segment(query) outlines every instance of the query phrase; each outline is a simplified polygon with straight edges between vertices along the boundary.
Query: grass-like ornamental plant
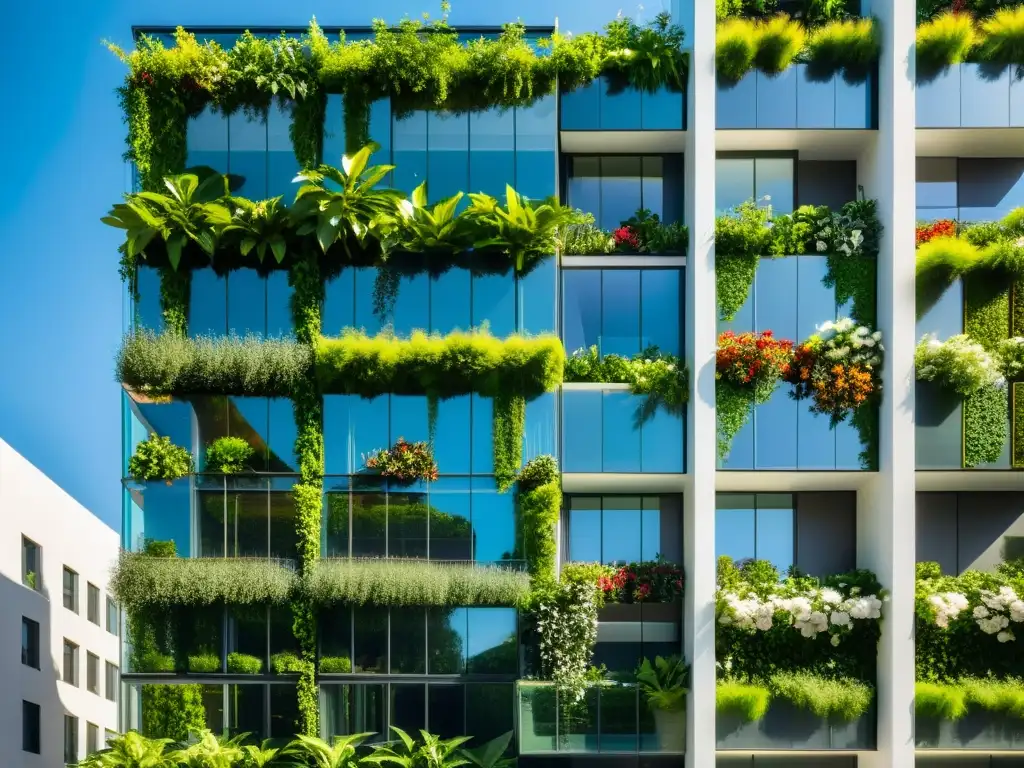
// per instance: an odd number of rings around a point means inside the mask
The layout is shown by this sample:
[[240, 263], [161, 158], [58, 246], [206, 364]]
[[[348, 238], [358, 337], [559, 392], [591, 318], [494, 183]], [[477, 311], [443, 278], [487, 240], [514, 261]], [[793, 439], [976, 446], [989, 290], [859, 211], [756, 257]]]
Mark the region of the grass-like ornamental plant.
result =
[[226, 474], [237, 473], [252, 469], [249, 463], [255, 452], [252, 446], [244, 439], [240, 437], [226, 436], [215, 440], [206, 447], [205, 467], [207, 471], [220, 472]]
[[236, 652], [230, 652], [227, 658], [227, 671], [231, 674], [246, 674], [253, 675], [260, 674], [263, 670], [263, 660], [258, 657], [252, 655]]
[[320, 659], [319, 666], [320, 673], [331, 674], [346, 674], [352, 671], [351, 659], [346, 656], [325, 656]]
[[221, 659], [217, 654], [211, 653], [202, 653], [188, 656], [188, 671], [192, 673], [219, 673], [222, 668]]
[[806, 31], [802, 24], [789, 18], [787, 14], [779, 14], [759, 23], [755, 29], [756, 51], [753, 64], [761, 71], [769, 75], [779, 74], [787, 69], [803, 49], [806, 39]]
[[716, 686], [716, 709], [721, 712], [730, 712], [738, 714], [742, 719], [749, 721], [756, 721], [762, 719], [767, 712], [771, 699], [771, 692], [766, 686], [741, 682], [733, 680], [719, 680]]
[[151, 433], [148, 438], [137, 445], [135, 451], [128, 464], [128, 471], [132, 479], [142, 482], [154, 480], [163, 480], [170, 486], [173, 481], [186, 476], [193, 471], [193, 457], [186, 448], [175, 445], [168, 436], [159, 436], [155, 433]]
[[270, 669], [275, 674], [294, 674], [300, 672], [302, 667], [302, 660], [296, 653], [289, 651], [276, 653], [271, 655], [270, 660]]
[[955, 721], [960, 719], [968, 712], [967, 699], [964, 689], [958, 684], [928, 682], [918, 681], [915, 685], [915, 711], [918, 716], [932, 717], [944, 720]]
[[393, 447], [386, 449], [381, 449], [370, 454], [365, 460], [366, 469], [381, 476], [403, 484], [411, 484], [419, 480], [428, 481], [436, 480], [438, 476], [438, 469], [430, 444], [426, 442], [418, 442], [410, 443], [400, 436]]
[[931, 381], [965, 396], [971, 395], [982, 389], [1003, 384], [998, 361], [989, 354], [985, 348], [963, 333], [941, 342], [932, 336], [925, 336], [916, 348], [915, 355], [916, 376], [920, 380]]
[[651, 412], [659, 406], [664, 406], [670, 413], [681, 413], [688, 401], [689, 393], [689, 377], [685, 365], [677, 356], [661, 353], [657, 347], [651, 347], [630, 358], [614, 354], [600, 356], [596, 345], [587, 349], [578, 349], [566, 358], [564, 378], [565, 383], [589, 382], [596, 383], [628, 383], [633, 394], [647, 395], [649, 400], [644, 413]]
[[716, 71], [718, 78], [724, 82], [731, 83], [737, 82], [751, 70], [757, 51], [758, 40], [755, 25], [746, 19], [732, 18], [718, 25], [716, 31], [716, 49], [715, 53]]
[[518, 606], [524, 603], [529, 590], [529, 576], [525, 573], [499, 567], [398, 559], [339, 559], [320, 561], [314, 569], [308, 587], [311, 599], [317, 604], [349, 603], [355, 605], [413, 606]]
[[257, 336], [239, 336], [187, 338], [173, 333], [154, 334], [148, 330], [126, 335], [116, 361], [117, 380], [130, 388], [149, 393], [170, 395], [213, 394], [244, 396], [291, 397], [310, 367], [313, 358], [309, 347], [287, 339], [263, 339]]
[[1018, 678], [997, 679], [965, 677], [954, 681], [941, 683], [918, 681], [915, 686], [915, 708], [917, 715], [955, 722], [962, 719], [972, 708], [1005, 715], [1018, 720], [1024, 720], [1024, 683]]
[[143, 607], [204, 606], [222, 603], [235, 605], [284, 604], [296, 588], [296, 577], [292, 571], [274, 562], [257, 559], [192, 558], [160, 557], [122, 552], [117, 565], [111, 575], [110, 589], [122, 607], [129, 611]]
[[981, 22], [982, 38], [980, 42], [979, 57], [984, 61], [994, 64], [1009, 65], [1024, 63], [1024, 7], [1018, 5], [997, 9], [993, 15]]
[[871, 686], [859, 680], [828, 678], [805, 672], [794, 671], [776, 673], [769, 679], [773, 695], [788, 700], [798, 708], [807, 710], [822, 718], [852, 721], [864, 715], [869, 709], [874, 698], [874, 691]]
[[657, 656], [653, 665], [647, 657], [643, 659], [636, 673], [637, 683], [642, 693], [646, 696], [648, 705], [652, 708], [671, 712], [684, 710], [688, 691], [689, 667], [678, 655], [665, 658]]
[[945, 67], [965, 61], [975, 45], [977, 37], [975, 22], [970, 14], [947, 11], [919, 25], [916, 32], [916, 59], [919, 74], [926, 76], [936, 73]]
[[505, 394], [516, 394], [530, 399], [561, 385], [564, 365], [564, 348], [557, 337], [547, 335], [532, 337], [513, 335], [501, 341], [483, 330], [468, 332], [457, 332], [444, 336], [415, 332], [407, 339], [384, 334], [373, 337], [352, 330], [336, 338], [321, 338], [316, 351], [317, 377], [323, 394], [357, 394], [364, 397], [373, 397], [383, 393], [432, 395], [443, 398], [472, 393], [493, 397]]
[[848, 80], [863, 80], [878, 62], [881, 52], [881, 35], [873, 17], [835, 21], [812, 30], [808, 35], [804, 54], [810, 76], [817, 78], [827, 78], [840, 72]]

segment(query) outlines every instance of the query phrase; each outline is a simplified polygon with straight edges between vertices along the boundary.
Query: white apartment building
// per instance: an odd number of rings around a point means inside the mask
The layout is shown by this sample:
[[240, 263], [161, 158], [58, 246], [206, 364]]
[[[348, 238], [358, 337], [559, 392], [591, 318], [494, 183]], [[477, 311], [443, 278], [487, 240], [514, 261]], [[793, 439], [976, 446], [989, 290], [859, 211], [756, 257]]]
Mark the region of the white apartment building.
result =
[[79, 760], [103, 746], [106, 738], [118, 728], [119, 651], [119, 612], [108, 591], [109, 572], [118, 555], [119, 535], [0, 439], [0, 606], [0, 734], [3, 768], [52, 768]]

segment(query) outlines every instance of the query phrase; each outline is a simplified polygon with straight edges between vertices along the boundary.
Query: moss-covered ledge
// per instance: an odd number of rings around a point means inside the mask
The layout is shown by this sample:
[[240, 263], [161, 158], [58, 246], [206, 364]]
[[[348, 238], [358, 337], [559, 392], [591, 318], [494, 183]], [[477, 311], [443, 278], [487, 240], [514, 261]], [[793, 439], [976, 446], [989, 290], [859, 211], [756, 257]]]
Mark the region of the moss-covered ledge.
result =
[[496, 566], [481, 566], [470, 563], [433, 562], [425, 560], [367, 559], [325, 559], [318, 563], [305, 587], [316, 605], [327, 605], [341, 603], [356, 605], [456, 607], [467, 606], [518, 607], [525, 603], [531, 586], [527, 572]]

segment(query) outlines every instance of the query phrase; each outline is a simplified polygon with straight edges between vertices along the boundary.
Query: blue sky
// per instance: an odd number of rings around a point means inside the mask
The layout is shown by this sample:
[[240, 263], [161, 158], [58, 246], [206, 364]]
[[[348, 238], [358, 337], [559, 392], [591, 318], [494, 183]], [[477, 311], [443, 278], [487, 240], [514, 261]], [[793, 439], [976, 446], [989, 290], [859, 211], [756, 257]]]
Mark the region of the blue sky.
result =
[[[345, 0], [323, 3], [253, 0], [243, 3], [212, 0], [102, 0], [92, 3], [58, 0], [42, 12], [30, 3], [12, 4], [5, 17], [8, 31], [0, 53], [0, 93], [6, 114], [0, 125], [0, 142], [6, 164], [0, 177], [0, 322], [0, 436], [109, 525], [120, 528], [120, 391], [113, 379], [113, 358], [123, 327], [123, 291], [117, 276], [118, 233], [98, 221], [127, 188], [128, 169], [120, 159], [125, 131], [114, 91], [123, 76], [122, 64], [100, 44], [104, 38], [129, 47], [132, 25], [305, 25], [314, 14], [323, 25], [368, 25], [367, 4]], [[453, 0], [453, 24], [494, 24], [509, 20], [504, 14], [513, 8], [527, 24], [551, 24], [557, 15], [562, 29], [580, 32], [595, 28], [619, 12], [638, 16], [636, 0], [521, 0], [513, 6], [476, 0]], [[440, 8], [435, 0], [384, 0], [372, 5], [376, 14], [392, 20]], [[646, 18], [672, 4], [669, 0], [650, 0], [641, 15]]]

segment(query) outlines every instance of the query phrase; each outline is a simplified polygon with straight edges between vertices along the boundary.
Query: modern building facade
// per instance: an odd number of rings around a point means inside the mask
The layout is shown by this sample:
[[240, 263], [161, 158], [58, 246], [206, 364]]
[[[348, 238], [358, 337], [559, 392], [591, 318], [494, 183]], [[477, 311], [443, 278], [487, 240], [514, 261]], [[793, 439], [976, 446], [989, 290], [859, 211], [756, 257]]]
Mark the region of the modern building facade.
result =
[[[936, 562], [946, 576], [1017, 560], [1024, 501], [1014, 382], [984, 403], [917, 380], [914, 352], [922, 335], [982, 337], [987, 347], [1018, 335], [1013, 286], [980, 296], [969, 278], [959, 276], [925, 303], [915, 278], [915, 227], [920, 220], [996, 221], [1024, 203], [1024, 159], [1014, 73], [960, 63], [929, 79], [915, 73], [915, 4], [862, 0], [860, 14], [876, 18], [881, 57], [863, 77], [819, 76], [804, 62], [771, 76], [753, 70], [733, 84], [715, 76], [716, 10], [711, 0], [683, 0], [669, 10], [685, 30], [689, 66], [685, 90], [619, 88], [606, 77], [505, 109], [403, 110], [385, 98], [370, 104], [367, 134], [381, 146], [372, 162], [394, 165], [385, 183], [408, 192], [425, 181], [432, 203], [464, 190], [503, 197], [506, 183], [533, 201], [554, 195], [611, 234], [642, 208], [690, 229], [686, 253], [558, 253], [527, 270], [474, 268], [458, 261], [439, 269], [388, 270], [354, 259], [322, 272], [315, 339], [354, 328], [406, 337], [418, 329], [441, 335], [486, 325], [493, 336], [554, 334], [566, 348], [633, 358], [654, 347], [685, 362], [690, 377], [686, 407], [645, 409], [650, 397], [622, 381], [568, 381], [525, 400], [521, 460], [552, 455], [560, 467], [561, 504], [553, 534], [557, 565], [660, 562], [685, 574], [684, 595], [602, 607], [592, 661], [622, 679], [643, 659], [680, 654], [691, 666], [686, 713], [664, 726], [634, 683], [587, 692], [580, 721], [560, 722], [554, 689], [534, 682], [536, 629], [528, 612], [509, 604], [388, 604], [384, 598], [317, 603], [313, 645], [299, 636], [295, 599], [239, 604], [211, 598], [139, 623], [125, 645], [122, 725], [175, 739], [192, 728], [286, 740], [308, 719], [302, 708], [304, 680], [315, 681], [320, 736], [401, 728], [485, 739], [513, 730], [513, 748], [523, 766], [567, 764], [935, 768], [1024, 765], [1020, 724], [976, 714], [958, 725], [915, 717], [916, 562]], [[126, 384], [123, 402], [125, 488], [122, 545], [129, 553], [267, 563], [299, 578], [312, 561], [413, 560], [530, 570], [521, 493], [501, 490], [495, 458], [496, 400], [476, 390], [438, 399], [407, 386], [388, 391], [320, 388], [309, 412], [302, 392], [156, 391]], [[716, 709], [718, 589], [715, 558], [724, 555], [821, 577], [869, 569], [887, 593], [873, 670], [871, 707], [851, 724], [778, 707], [757, 722], [739, 721]], [[838, 424], [779, 386], [720, 449], [719, 334], [766, 331], [799, 344], [824, 323], [849, 315], [881, 332], [880, 397]], [[139, 260], [132, 287], [130, 328], [197, 336], [309, 339], [293, 313], [302, 285], [294, 270], [224, 267], [199, 260], [185, 272]], [[716, 220], [755, 200], [779, 222], [805, 205], [833, 209], [864, 199], [877, 201], [878, 251], [863, 256], [871, 277], [850, 292], [825, 247], [760, 254], [746, 290], [729, 309], [716, 263]], [[208, 166], [232, 178], [232, 193], [256, 200], [295, 194], [292, 108], [272, 103], [264, 121], [206, 106], [188, 119], [185, 167]], [[365, 477], [365, 457], [402, 439], [431, 443], [440, 476], [408, 485]], [[151, 433], [166, 437], [195, 456], [195, 470], [170, 480], [129, 478], [129, 460]], [[323, 120], [322, 159], [336, 165], [347, 146], [346, 97], [328, 92]], [[223, 474], [208, 464], [206, 447], [222, 437], [240, 437], [253, 451], [244, 472]], [[301, 438], [311, 412], [323, 442], [322, 468], [310, 474]], [[315, 557], [303, 535], [308, 485], [317, 497]], [[496, 7], [467, 37], [496, 34], [505, 18]], [[229, 49], [245, 27], [196, 33]], [[544, 37], [556, 22], [529, 16], [527, 36]], [[167, 299], [180, 274], [187, 274], [184, 304]], [[595, 7], [587, 32], [615, 16]], [[172, 33], [139, 27], [172, 46]], [[396, 284], [381, 310], [382, 281]], [[978, 330], [996, 313], [994, 336]], [[350, 40], [369, 35], [353, 23]], [[305, 673], [291, 659], [316, 665]]]
[[102, 747], [108, 737], [118, 731], [119, 670], [120, 660], [119, 611], [108, 590], [109, 573], [117, 558], [120, 537], [4, 442], [0, 441], [0, 523], [3, 527], [4, 554], [0, 562], [3, 578], [4, 695], [2, 719], [6, 734], [5, 763], [12, 766], [51, 766], [73, 763]]

